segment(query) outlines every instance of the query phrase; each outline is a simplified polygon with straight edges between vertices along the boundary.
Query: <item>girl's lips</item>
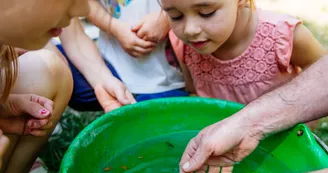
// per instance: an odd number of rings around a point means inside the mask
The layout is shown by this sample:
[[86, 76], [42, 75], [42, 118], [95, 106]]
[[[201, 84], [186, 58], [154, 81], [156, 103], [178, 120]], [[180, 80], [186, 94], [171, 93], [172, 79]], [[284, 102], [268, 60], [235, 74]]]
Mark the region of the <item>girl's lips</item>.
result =
[[205, 46], [206, 46], [209, 41], [197, 41], [195, 42], [194, 41], [190, 42], [191, 45], [196, 48], [201, 48]]
[[62, 32], [62, 28], [54, 28], [49, 31], [50, 35], [54, 37], [58, 37]]

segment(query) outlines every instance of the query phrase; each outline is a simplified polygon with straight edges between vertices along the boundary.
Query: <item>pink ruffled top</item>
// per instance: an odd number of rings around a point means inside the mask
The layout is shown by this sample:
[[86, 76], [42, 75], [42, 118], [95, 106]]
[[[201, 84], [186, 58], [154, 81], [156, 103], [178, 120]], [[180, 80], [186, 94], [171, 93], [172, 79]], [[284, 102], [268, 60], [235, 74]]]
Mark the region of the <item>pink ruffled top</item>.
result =
[[298, 70], [290, 62], [293, 44], [293, 33], [295, 28], [301, 21], [291, 16], [269, 12], [259, 11], [258, 10], [259, 21], [255, 36], [248, 48], [239, 56], [231, 60], [225, 61], [220, 60], [211, 55], [203, 55], [199, 54], [192, 48], [185, 44], [176, 37], [172, 31], [170, 33], [170, 38], [178, 58], [182, 60], [188, 68], [193, 79], [195, 89], [198, 95], [204, 97], [218, 98], [247, 104], [265, 93], [296, 76]]

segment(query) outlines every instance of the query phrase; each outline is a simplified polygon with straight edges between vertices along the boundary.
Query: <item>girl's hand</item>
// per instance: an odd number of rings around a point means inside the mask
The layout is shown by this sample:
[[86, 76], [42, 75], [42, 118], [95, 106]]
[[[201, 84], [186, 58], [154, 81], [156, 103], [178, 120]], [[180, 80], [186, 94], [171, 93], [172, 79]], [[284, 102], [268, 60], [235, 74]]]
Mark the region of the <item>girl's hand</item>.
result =
[[0, 111], [1, 115], [0, 120], [0, 127], [5, 133], [22, 134], [30, 134], [36, 136], [43, 136], [50, 133], [53, 129], [55, 125], [52, 120], [53, 106], [53, 102], [47, 98], [32, 94], [10, 94], [10, 95], [6, 102], [1, 105]]

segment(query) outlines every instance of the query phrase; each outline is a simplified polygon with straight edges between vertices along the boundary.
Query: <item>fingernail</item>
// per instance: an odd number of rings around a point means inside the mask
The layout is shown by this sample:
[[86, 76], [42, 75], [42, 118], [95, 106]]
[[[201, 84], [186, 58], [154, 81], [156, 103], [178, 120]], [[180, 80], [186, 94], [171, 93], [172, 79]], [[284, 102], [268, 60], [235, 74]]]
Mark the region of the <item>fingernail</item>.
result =
[[33, 127], [37, 127], [37, 129], [40, 125], [40, 123], [38, 122], [34, 122], [33, 125]]
[[189, 168], [190, 167], [190, 163], [188, 162], [185, 163], [185, 165], [184, 163], [182, 168], [185, 170]]
[[40, 112], [41, 115], [47, 116], [49, 113], [49, 111], [45, 109], [41, 109]]
[[34, 123], [33, 122], [29, 122], [28, 125], [29, 127], [33, 128], [34, 127]]

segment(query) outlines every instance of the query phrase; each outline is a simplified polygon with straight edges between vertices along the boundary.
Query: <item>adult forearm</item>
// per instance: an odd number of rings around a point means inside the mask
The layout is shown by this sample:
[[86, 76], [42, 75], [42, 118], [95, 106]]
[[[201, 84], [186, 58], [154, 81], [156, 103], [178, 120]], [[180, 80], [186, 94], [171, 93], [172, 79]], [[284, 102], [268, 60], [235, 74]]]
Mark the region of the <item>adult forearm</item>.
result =
[[298, 123], [302, 123], [321, 118], [328, 112], [328, 56], [325, 56], [307, 69], [290, 82], [268, 93], [251, 103], [238, 113], [236, 117], [241, 118], [242, 122], [244, 121], [247, 127], [255, 133], [259, 133], [265, 136], [289, 128]]

